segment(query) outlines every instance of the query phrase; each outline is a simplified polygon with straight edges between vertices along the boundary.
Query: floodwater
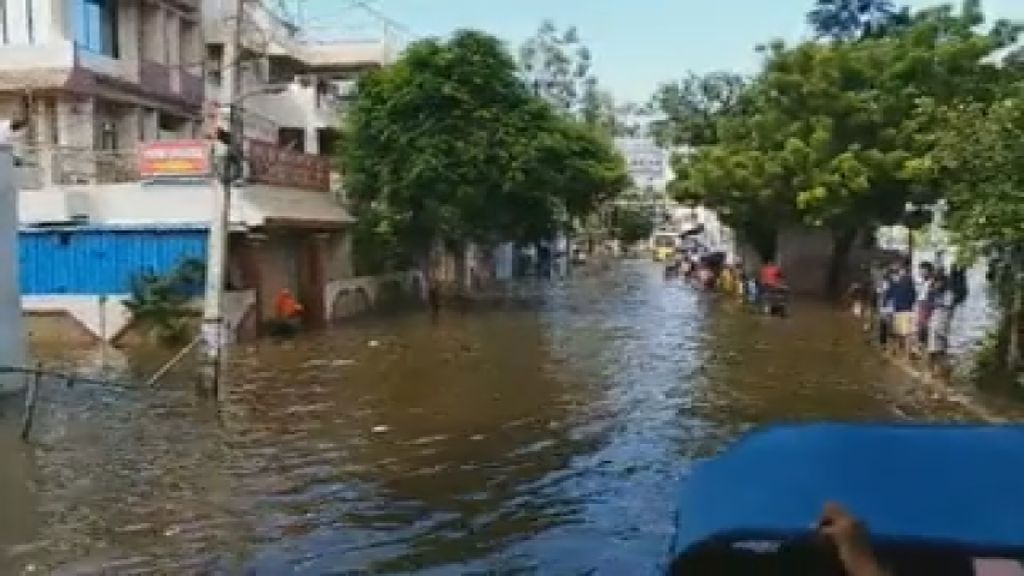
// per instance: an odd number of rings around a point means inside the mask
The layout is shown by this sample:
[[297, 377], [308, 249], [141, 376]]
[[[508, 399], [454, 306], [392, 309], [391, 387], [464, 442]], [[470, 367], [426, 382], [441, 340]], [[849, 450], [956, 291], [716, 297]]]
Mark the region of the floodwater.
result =
[[6, 405], [0, 433], [0, 574], [650, 574], [663, 559], [672, 532], [673, 494], [691, 464], [757, 424], [797, 420], [971, 419], [964, 400], [922, 389], [864, 345], [852, 321], [822, 306], [797, 306], [787, 321], [750, 315], [735, 304], [663, 280], [658, 267], [638, 260], [538, 288], [536, 298], [473, 310], [445, 312], [437, 324], [421, 313], [362, 320], [337, 331], [235, 351], [231, 397], [220, 412], [196, 397], [184, 375], [170, 380], [157, 392], [46, 385], [30, 446], [17, 441], [17, 405]]

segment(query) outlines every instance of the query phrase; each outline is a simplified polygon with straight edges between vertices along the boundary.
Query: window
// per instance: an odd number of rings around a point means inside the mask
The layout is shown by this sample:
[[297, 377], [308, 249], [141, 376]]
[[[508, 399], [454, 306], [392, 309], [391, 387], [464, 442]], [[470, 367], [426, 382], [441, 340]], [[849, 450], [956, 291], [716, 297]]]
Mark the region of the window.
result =
[[8, 44], [7, 12], [7, 0], [0, 0], [0, 44]]
[[223, 45], [207, 45], [207, 55], [206, 59], [207, 65], [207, 79], [210, 84], [215, 87], [220, 87], [222, 82], [223, 54]]
[[27, 29], [27, 36], [29, 44], [34, 44], [34, 23], [33, 4], [33, 0], [25, 0], [25, 10]]
[[163, 53], [161, 62], [170, 65], [174, 64], [175, 62], [172, 58], [172, 48], [170, 40], [175, 34], [174, 20], [170, 15], [165, 13], [165, 16], [163, 22], [163, 28], [160, 32], [162, 39]]
[[115, 58], [119, 58], [117, 7], [117, 0], [71, 0], [71, 16], [73, 24], [75, 44], [80, 47], [91, 52]]
[[333, 157], [337, 152], [337, 145], [339, 138], [338, 132], [330, 128], [317, 128], [318, 152], [319, 156]]
[[278, 146], [284, 149], [300, 152], [305, 152], [305, 132], [304, 128], [282, 127], [278, 131]]
[[118, 139], [117, 126], [113, 121], [108, 119], [100, 122], [97, 137], [97, 147], [99, 150], [110, 151], [118, 150]]
[[58, 109], [56, 100], [52, 98], [46, 101], [45, 112], [48, 121], [49, 139], [49, 144], [54, 145], [59, 144], [59, 137], [60, 135]]
[[158, 114], [158, 121], [159, 139], [163, 140], [180, 138], [186, 136], [191, 133], [190, 122], [185, 118], [175, 116], [162, 112]]

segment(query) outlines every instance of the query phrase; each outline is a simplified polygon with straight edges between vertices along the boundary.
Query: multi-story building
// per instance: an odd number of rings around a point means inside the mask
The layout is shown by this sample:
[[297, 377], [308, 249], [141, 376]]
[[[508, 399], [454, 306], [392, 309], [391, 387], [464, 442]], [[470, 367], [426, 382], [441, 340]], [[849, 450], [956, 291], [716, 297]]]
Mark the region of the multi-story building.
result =
[[17, 152], [22, 165], [37, 170], [22, 170], [22, 186], [36, 189], [71, 184], [120, 182], [137, 179], [131, 152], [138, 142], [163, 138], [191, 138], [198, 132], [203, 100], [203, 47], [199, 0], [30, 0], [0, 2], [0, 117], [23, 117], [30, 123], [19, 139]]
[[[387, 63], [393, 52], [382, 42], [320, 44], [302, 41], [296, 27], [267, 10], [263, 3], [247, 0], [241, 21], [242, 47], [235, 62], [224, 61], [227, 24], [233, 18], [234, 0], [28, 0], [0, 3], [3, 26], [0, 33], [0, 116], [28, 118], [29, 126], [18, 138], [23, 304], [28, 311], [63, 312], [77, 320], [81, 333], [115, 341], [130, 321], [121, 302], [140, 273], [164, 273], [185, 258], [205, 259], [205, 236], [213, 217], [211, 136], [220, 111], [232, 103], [243, 111], [246, 167], [232, 189], [227, 284], [229, 322], [239, 332], [254, 333], [272, 314], [275, 295], [288, 288], [304, 302], [308, 325], [319, 326], [332, 317], [334, 283], [351, 275], [349, 229], [352, 219], [335, 197], [341, 187], [331, 163], [345, 92], [357, 73]], [[241, 69], [242, 82], [231, 103], [222, 101], [223, 86], [233, 66]]]

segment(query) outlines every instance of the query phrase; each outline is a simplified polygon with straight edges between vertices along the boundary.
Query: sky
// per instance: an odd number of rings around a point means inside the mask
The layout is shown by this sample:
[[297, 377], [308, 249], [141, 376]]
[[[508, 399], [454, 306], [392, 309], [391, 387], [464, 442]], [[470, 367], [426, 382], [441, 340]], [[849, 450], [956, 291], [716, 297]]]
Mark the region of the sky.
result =
[[[444, 36], [460, 28], [478, 28], [504, 39], [514, 48], [534, 33], [542, 20], [550, 17], [561, 27], [575, 24], [583, 41], [591, 49], [596, 77], [620, 100], [645, 101], [660, 83], [684, 76], [689, 71], [701, 73], [717, 70], [729, 70], [747, 74], [756, 70], [759, 61], [754, 46], [777, 37], [794, 42], [806, 36], [805, 15], [814, 0], [366, 0], [368, 5], [404, 30], [404, 37]], [[353, 5], [353, 0], [292, 0], [303, 3], [302, 19], [316, 36], [338, 38], [380, 35], [380, 21]], [[983, 0], [990, 17], [1024, 18], [1024, 0]], [[938, 0], [910, 0], [906, 3], [917, 9], [942, 3]]]

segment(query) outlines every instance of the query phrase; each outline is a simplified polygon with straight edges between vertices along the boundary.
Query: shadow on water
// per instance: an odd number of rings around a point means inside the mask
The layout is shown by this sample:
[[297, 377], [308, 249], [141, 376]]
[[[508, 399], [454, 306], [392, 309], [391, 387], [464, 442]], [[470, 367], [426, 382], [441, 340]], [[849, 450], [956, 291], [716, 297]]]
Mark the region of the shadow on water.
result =
[[402, 314], [355, 321], [335, 331], [241, 349], [233, 354], [231, 398], [219, 413], [191, 394], [189, 382], [168, 383], [167, 391], [125, 393], [81, 388], [48, 395], [33, 445], [17, 444], [5, 418], [0, 445], [0, 507], [3, 511], [1, 573], [18, 573], [30, 565], [44, 573], [234, 574], [411, 573], [649, 573], [658, 565], [671, 537], [674, 489], [690, 464], [753, 425], [791, 419], [962, 418], [955, 405], [913, 395], [903, 375], [887, 367], [855, 338], [848, 322], [825, 307], [806, 306], [782, 321], [749, 315], [737, 306], [663, 280], [660, 269], [645, 262], [626, 262], [609, 270], [543, 286], [537, 298], [517, 298], [514, 304], [447, 311], [436, 324], [425, 314]]

